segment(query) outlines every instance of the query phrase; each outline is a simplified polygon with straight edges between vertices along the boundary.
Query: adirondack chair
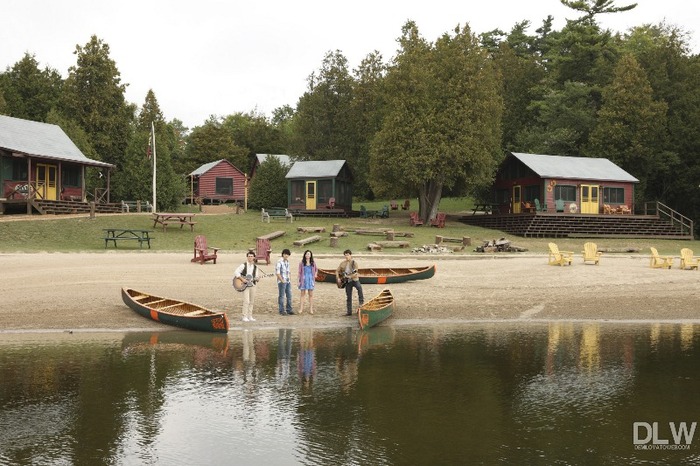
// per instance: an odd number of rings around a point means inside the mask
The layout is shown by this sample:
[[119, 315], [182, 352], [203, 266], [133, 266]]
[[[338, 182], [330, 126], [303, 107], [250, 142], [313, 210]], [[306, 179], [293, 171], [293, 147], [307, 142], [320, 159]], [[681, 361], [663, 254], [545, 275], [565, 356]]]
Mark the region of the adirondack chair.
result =
[[408, 210], [410, 207], [410, 200], [408, 199], [406, 199], [401, 207], [402, 210]]
[[360, 209], [360, 218], [368, 218], [368, 212], [365, 206], [361, 204]]
[[385, 205], [384, 205], [381, 211], [379, 211], [377, 215], [381, 218], [388, 218], [389, 216], [389, 206]]
[[437, 227], [440, 228], [444, 228], [445, 226], [446, 214], [444, 213], [438, 213], [435, 218], [430, 221], [431, 226]]
[[390, 202], [390, 206], [391, 210], [398, 210], [398, 204], [396, 200], [391, 200]]
[[558, 265], [562, 266], [567, 264], [570, 265], [572, 264], [573, 256], [573, 251], [559, 251], [558, 246], [554, 243], [549, 242], [549, 258], [548, 265]]
[[423, 221], [420, 218], [418, 212], [412, 212], [408, 215], [410, 215], [410, 226], [418, 226], [423, 225]]
[[256, 238], [256, 257], [255, 261], [260, 262], [264, 260], [266, 264], [270, 264], [271, 260], [271, 252], [270, 239], [264, 238]]
[[326, 206], [327, 209], [333, 209], [335, 206], [336, 200], [334, 197], [330, 197], [332, 198], [329, 198], [328, 203]]
[[547, 207], [546, 203], [541, 205], [539, 199], [535, 198], [534, 200], [535, 208], [537, 212], [545, 212], [547, 211]]
[[582, 251], [584, 264], [588, 261], [592, 261], [595, 265], [599, 265], [599, 260], [602, 253], [597, 251], [597, 247], [596, 243], [590, 242], [586, 242], [584, 245], [584, 251]]
[[216, 264], [217, 257], [217, 253], [220, 248], [208, 247], [206, 237], [203, 235], [199, 235], [195, 237], [194, 244], [194, 256], [191, 262], [198, 262], [202, 265], [208, 261], [213, 261], [214, 264]]
[[650, 259], [650, 268], [666, 268], [671, 269], [673, 262], [673, 257], [669, 256], [660, 256], [656, 248], [650, 247], [651, 254]]
[[692, 250], [687, 248], [681, 249], [681, 253], [680, 268], [684, 269], [688, 268], [698, 270], [700, 262], [700, 257], [695, 257]]
[[564, 201], [561, 199], [557, 199], [555, 202], [556, 213], [557, 212], [564, 212], [565, 207], [564, 206]]

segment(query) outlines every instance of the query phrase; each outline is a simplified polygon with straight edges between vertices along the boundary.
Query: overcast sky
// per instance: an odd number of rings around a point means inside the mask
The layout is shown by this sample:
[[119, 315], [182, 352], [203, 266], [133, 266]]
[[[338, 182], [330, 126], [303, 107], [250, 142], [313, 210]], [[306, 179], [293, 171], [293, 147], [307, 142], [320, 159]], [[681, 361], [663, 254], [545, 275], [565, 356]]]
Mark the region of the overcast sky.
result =
[[[402, 25], [409, 19], [415, 21], [423, 37], [431, 41], [460, 24], [468, 23], [476, 34], [497, 28], [507, 31], [518, 21], [530, 20], [532, 33], [549, 14], [555, 18], [554, 29], [560, 29], [567, 19], [579, 16], [556, 0], [400, 0], [358, 0], [338, 3], [326, 0], [257, 0], [240, 1], [230, 0], [123, 0], [119, 1], [89, 0], [2, 0], [0, 10], [4, 19], [0, 34], [0, 66], [3, 70], [19, 61], [26, 51], [34, 55], [42, 70], [46, 65], [57, 70], [66, 78], [68, 68], [76, 63], [75, 46], [85, 45], [93, 34], [107, 43], [127, 89], [127, 100], [141, 106], [149, 89], [153, 89], [166, 119], [178, 118], [189, 128], [201, 125], [211, 115], [221, 116], [255, 110], [270, 117], [273, 109], [286, 105], [294, 106], [307, 87], [307, 77], [320, 67], [324, 55], [330, 50], [339, 50], [347, 57], [351, 70], [369, 53], [377, 49], [387, 61], [395, 55]], [[599, 23], [605, 28], [623, 32], [633, 26], [664, 21], [690, 32], [692, 52], [700, 54], [700, 36], [695, 30], [700, 24], [700, 2], [693, 0], [638, 0], [638, 6], [633, 11], [600, 16]], [[631, 3], [617, 0], [619, 6]]]

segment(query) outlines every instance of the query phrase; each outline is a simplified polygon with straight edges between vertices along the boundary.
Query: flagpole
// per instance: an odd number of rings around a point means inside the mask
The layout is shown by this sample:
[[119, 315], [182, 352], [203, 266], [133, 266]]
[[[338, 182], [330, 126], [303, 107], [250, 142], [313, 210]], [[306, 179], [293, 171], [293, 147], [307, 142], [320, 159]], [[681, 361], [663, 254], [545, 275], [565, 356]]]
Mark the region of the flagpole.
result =
[[152, 121], [151, 126], [151, 133], [153, 153], [153, 166], [152, 189], [152, 194], [153, 196], [152, 203], [154, 213], [156, 210], [156, 197], [157, 199], [156, 192], [156, 144], [154, 127], [154, 123]]

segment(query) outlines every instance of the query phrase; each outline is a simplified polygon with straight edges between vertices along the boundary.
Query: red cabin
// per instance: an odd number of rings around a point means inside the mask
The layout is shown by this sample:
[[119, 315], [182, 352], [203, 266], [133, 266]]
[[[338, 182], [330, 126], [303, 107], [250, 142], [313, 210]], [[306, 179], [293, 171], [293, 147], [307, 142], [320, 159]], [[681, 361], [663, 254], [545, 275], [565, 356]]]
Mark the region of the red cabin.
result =
[[208, 163], [201, 166], [189, 174], [190, 180], [190, 203], [196, 202], [197, 203], [210, 204], [230, 202], [243, 202], [245, 197], [245, 187], [246, 179], [245, 174], [226, 159], [222, 159], [217, 161]]

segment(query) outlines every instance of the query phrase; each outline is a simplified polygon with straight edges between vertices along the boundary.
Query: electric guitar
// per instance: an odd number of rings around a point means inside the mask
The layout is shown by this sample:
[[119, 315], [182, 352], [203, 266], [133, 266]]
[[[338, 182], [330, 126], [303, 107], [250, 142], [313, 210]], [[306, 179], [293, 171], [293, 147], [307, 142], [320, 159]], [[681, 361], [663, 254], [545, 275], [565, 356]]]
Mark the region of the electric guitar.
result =
[[241, 292], [257, 283], [261, 278], [265, 278], [275, 276], [274, 272], [269, 274], [264, 274], [256, 278], [249, 274], [245, 277], [245, 283], [242, 277], [234, 277], [232, 283], [235, 290]]

